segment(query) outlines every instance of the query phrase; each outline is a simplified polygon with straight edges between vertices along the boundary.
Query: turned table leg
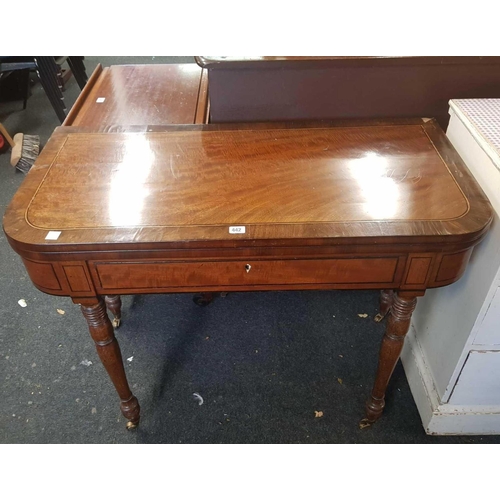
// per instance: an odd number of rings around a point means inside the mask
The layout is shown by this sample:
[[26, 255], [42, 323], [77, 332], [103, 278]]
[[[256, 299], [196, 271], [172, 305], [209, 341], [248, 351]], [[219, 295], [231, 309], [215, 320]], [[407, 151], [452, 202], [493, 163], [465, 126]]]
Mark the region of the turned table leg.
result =
[[386, 389], [402, 350], [405, 337], [409, 329], [412, 312], [414, 311], [417, 302], [416, 295], [423, 295], [407, 292], [394, 293], [391, 309], [391, 313], [388, 318], [386, 330], [382, 343], [380, 351], [378, 367], [375, 381], [370, 398], [366, 404], [366, 416], [360, 423], [361, 428], [368, 426], [376, 421], [382, 414], [385, 404], [385, 395]]
[[105, 301], [106, 305], [109, 310], [113, 315], [112, 325], [116, 328], [120, 327], [121, 321], [121, 308], [122, 304], [121, 299], [119, 295], [115, 295], [111, 296], [105, 296]]
[[381, 290], [380, 295], [380, 306], [379, 313], [375, 316], [374, 320], [377, 322], [381, 322], [385, 317], [388, 313], [393, 304], [394, 296], [394, 290]]
[[128, 421], [127, 428], [133, 428], [138, 425], [140, 417], [140, 407], [137, 398], [132, 394], [127, 381], [122, 358], [119, 346], [114, 334], [114, 330], [108, 317], [104, 303], [100, 298], [93, 301], [88, 300], [81, 304], [83, 314], [87, 321], [91, 336], [95, 343], [98, 354], [116, 389], [121, 401], [120, 405], [122, 413]]

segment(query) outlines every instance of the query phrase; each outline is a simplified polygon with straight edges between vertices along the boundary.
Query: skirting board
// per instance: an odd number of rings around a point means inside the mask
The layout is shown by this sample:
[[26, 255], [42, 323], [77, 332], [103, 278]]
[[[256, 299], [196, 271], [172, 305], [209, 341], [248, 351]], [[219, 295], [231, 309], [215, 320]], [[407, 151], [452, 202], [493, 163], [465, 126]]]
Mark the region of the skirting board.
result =
[[409, 385], [420, 415], [425, 432], [430, 435], [495, 435], [500, 434], [500, 407], [485, 407], [481, 406], [467, 407], [442, 403], [436, 390], [431, 372], [425, 362], [425, 357], [418, 342], [415, 329], [412, 323], [405, 342], [401, 358]]

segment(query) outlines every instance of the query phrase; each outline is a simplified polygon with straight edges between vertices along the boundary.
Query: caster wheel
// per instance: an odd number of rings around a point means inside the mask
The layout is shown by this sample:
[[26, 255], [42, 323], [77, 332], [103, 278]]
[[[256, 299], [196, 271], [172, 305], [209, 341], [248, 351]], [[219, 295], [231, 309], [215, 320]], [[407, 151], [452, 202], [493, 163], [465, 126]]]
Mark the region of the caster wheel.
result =
[[214, 297], [212, 293], [204, 293], [202, 294], [197, 294], [193, 296], [193, 301], [196, 305], [201, 306], [203, 307], [208, 305], [212, 302]]
[[359, 423], [359, 429], [361, 429], [361, 430], [372, 426], [373, 422], [370, 422], [368, 419], [364, 418]]

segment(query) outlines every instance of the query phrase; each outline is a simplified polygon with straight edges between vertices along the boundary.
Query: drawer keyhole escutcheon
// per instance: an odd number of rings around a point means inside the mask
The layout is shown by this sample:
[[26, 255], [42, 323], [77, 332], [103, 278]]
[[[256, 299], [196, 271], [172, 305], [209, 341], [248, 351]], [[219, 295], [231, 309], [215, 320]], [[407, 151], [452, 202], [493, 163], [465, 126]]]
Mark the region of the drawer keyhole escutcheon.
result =
[[245, 267], [246, 272], [248, 273], [251, 269], [252, 266], [250, 264], [246, 264]]

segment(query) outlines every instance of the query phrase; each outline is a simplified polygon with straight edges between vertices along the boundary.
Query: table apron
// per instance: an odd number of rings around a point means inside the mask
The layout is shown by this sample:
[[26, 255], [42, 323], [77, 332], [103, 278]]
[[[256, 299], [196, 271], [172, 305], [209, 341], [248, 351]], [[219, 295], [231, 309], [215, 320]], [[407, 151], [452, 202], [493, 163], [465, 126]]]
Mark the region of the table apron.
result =
[[447, 285], [458, 279], [464, 271], [472, 249], [467, 249], [459, 252], [438, 254], [426, 253], [371, 255], [308, 258], [303, 256], [278, 258], [272, 257], [241, 256], [241, 258], [183, 259], [112, 259], [81, 261], [38, 261], [22, 258], [32, 282], [41, 290], [49, 294], [76, 297], [88, 297], [115, 294], [168, 293], [206, 291], [306, 290], [317, 289], [385, 289], [418, 290]]

